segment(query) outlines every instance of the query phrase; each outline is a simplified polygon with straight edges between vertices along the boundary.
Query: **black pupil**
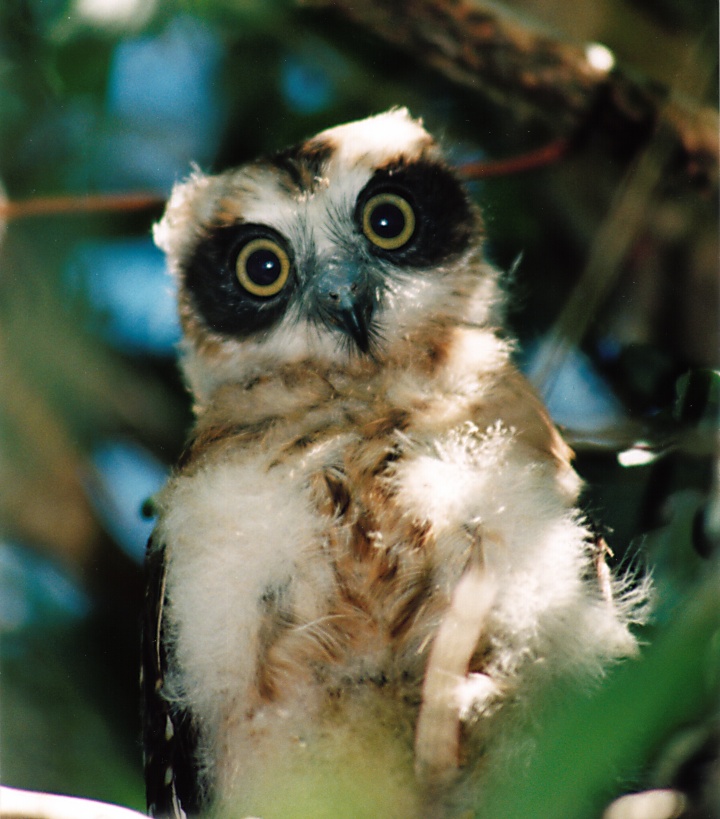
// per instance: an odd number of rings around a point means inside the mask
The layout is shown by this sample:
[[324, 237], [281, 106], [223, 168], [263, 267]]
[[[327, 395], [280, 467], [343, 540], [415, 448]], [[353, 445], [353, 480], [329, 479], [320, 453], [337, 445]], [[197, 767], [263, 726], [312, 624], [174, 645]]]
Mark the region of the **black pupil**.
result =
[[376, 235], [384, 239], [393, 239], [399, 236], [403, 231], [405, 227], [405, 216], [398, 206], [390, 203], [381, 203], [374, 207], [370, 216], [369, 223]]
[[276, 282], [281, 274], [282, 267], [281, 262], [277, 255], [272, 251], [268, 249], [258, 249], [250, 254], [246, 261], [246, 270], [248, 277], [252, 282], [261, 287], [270, 285]]

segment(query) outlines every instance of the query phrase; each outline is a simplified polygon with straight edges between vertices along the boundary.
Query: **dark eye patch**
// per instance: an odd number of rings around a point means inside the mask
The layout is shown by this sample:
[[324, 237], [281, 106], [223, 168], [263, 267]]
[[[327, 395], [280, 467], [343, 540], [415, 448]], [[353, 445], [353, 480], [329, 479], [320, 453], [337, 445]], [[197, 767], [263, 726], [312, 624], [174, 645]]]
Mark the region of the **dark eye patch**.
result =
[[410, 239], [397, 248], [386, 249], [371, 241], [367, 244], [372, 253], [400, 265], [423, 267], [435, 265], [449, 260], [465, 251], [475, 237], [478, 227], [477, 218], [464, 188], [448, 168], [432, 162], [419, 161], [411, 163], [399, 163], [377, 171], [358, 197], [355, 210], [355, 222], [359, 232], [368, 234], [362, 223], [368, 205], [374, 197], [384, 194], [399, 196], [410, 203], [415, 217], [414, 230]]
[[[283, 316], [295, 285], [293, 253], [290, 243], [276, 231], [264, 225], [242, 224], [212, 229], [202, 240], [185, 266], [185, 285], [207, 326], [220, 333], [243, 336], [268, 329]], [[270, 276], [276, 272], [271, 267], [266, 247], [275, 246], [286, 254], [289, 267], [287, 282], [277, 292], [262, 278], [258, 279], [254, 294], [241, 284], [238, 276], [237, 265], [239, 254], [252, 242], [259, 244], [259, 250], [249, 256], [250, 276], [257, 266], [256, 277]]]

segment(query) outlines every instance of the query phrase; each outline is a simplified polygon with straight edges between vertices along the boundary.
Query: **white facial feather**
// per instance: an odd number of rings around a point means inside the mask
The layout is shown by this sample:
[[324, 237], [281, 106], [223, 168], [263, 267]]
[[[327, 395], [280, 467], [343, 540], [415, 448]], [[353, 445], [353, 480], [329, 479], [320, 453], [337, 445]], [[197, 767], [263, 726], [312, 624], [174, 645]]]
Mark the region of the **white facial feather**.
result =
[[366, 119], [337, 126], [321, 133], [315, 138], [319, 141], [330, 139], [339, 146], [334, 155], [332, 169], [336, 171], [361, 166], [369, 168], [380, 167], [391, 157], [395, 157], [400, 149], [413, 159], [431, 145], [431, 140], [419, 121], [413, 120], [406, 108], [398, 108]]

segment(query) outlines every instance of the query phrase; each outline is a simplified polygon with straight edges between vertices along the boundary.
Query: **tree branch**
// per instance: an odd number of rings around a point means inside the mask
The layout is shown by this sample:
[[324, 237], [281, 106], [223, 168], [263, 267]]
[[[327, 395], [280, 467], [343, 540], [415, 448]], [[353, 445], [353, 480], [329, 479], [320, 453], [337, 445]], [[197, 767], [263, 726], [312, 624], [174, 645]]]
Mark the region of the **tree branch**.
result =
[[631, 77], [623, 68], [614, 66], [614, 56], [600, 45], [583, 46], [558, 40], [538, 32], [502, 11], [497, 4], [478, 0], [299, 0], [301, 4], [333, 9], [434, 68], [454, 82], [474, 90], [510, 110], [516, 117], [540, 121], [555, 135], [580, 141], [590, 133], [603, 133], [623, 156], [631, 158], [644, 147], [660, 125], [673, 136], [672, 168], [688, 182], [703, 189], [716, 189], [718, 178], [718, 112], [672, 99], [667, 89]]

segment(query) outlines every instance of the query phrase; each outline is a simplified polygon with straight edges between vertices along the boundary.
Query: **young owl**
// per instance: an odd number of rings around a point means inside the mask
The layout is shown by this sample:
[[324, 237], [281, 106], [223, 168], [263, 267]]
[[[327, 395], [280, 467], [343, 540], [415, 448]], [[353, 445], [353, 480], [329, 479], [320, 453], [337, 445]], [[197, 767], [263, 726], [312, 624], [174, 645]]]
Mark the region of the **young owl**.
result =
[[597, 679], [609, 662], [637, 650], [627, 625], [637, 618], [641, 595], [610, 576], [594, 538], [576, 504], [581, 483], [571, 465], [571, 454], [533, 390], [511, 362], [512, 343], [502, 328], [503, 299], [496, 270], [484, 259], [481, 216], [431, 137], [404, 109], [333, 128], [292, 149], [216, 176], [196, 174], [176, 187], [154, 235], [179, 283], [183, 368], [195, 401], [196, 423], [184, 457], [159, 499], [160, 518], [147, 555], [148, 588], [144, 654], [146, 776], [149, 807], [154, 816], [215, 815], [238, 817], [447, 817], [468, 808], [486, 770], [527, 749], [526, 734], [537, 698], [562, 679]]

